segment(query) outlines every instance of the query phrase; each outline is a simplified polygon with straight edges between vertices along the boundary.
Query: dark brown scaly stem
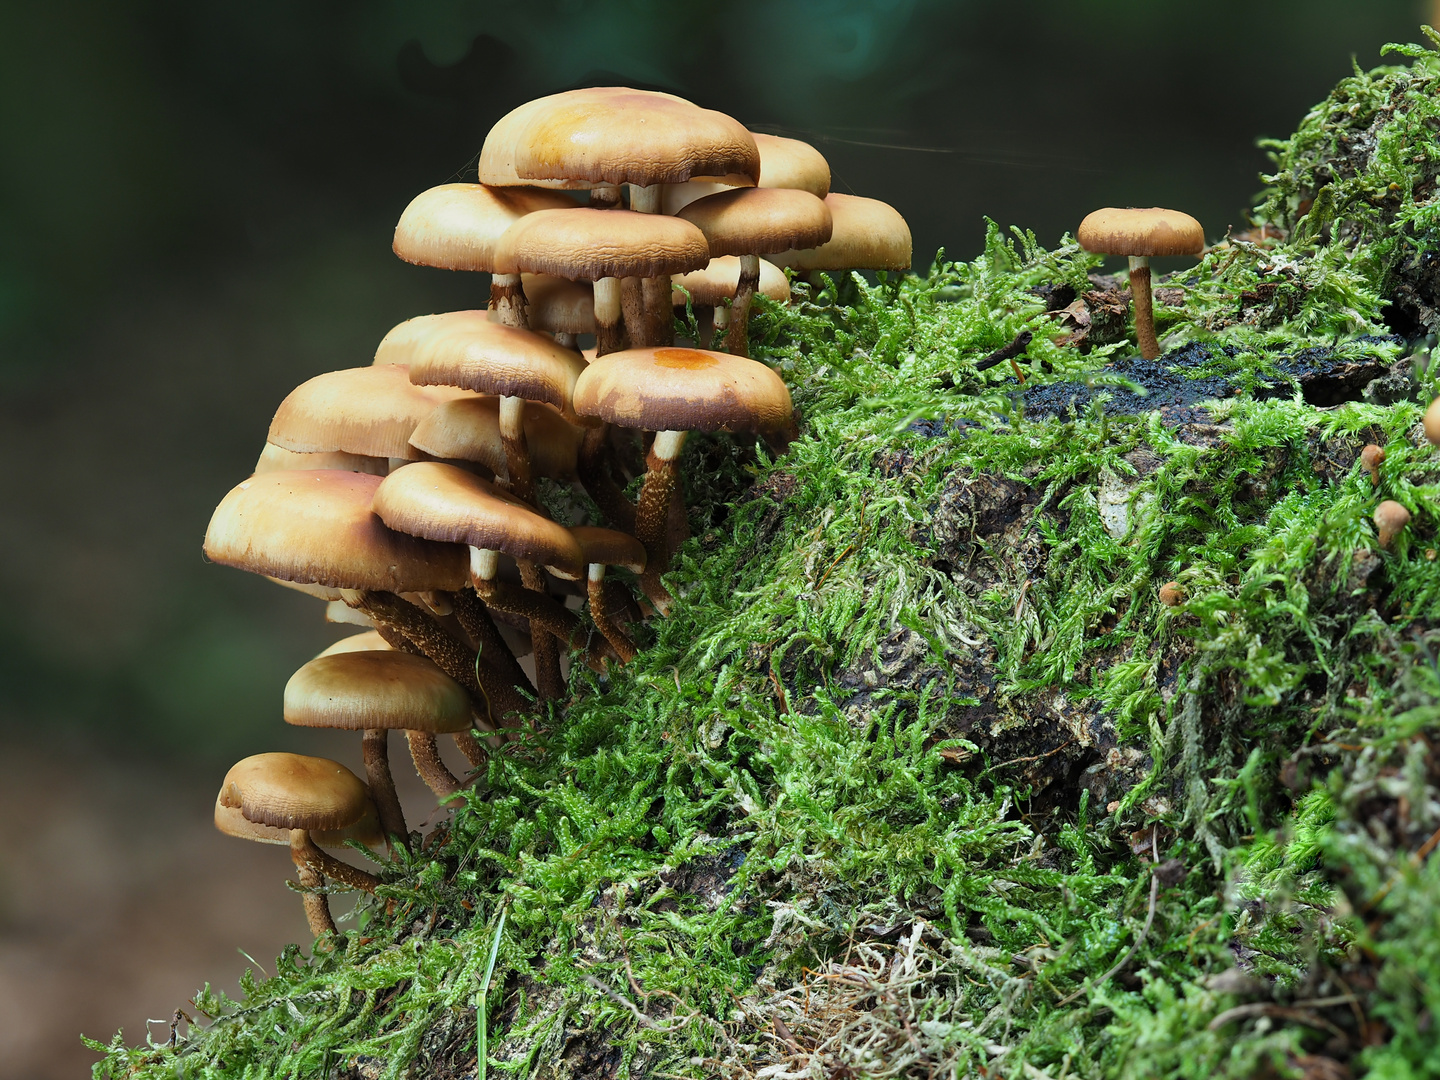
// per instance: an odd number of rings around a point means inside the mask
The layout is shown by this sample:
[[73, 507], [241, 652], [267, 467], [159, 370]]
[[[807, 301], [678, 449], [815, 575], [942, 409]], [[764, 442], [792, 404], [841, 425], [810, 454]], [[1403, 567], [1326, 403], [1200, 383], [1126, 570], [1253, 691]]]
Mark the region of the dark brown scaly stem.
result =
[[524, 713], [529, 706], [517, 689], [487, 665], [476, 665], [473, 651], [450, 635], [428, 614], [392, 593], [376, 591], [358, 593], [351, 604], [378, 624], [384, 623], [398, 630], [419, 647], [422, 653], [467, 690], [481, 724], [494, 726], [510, 713]]
[[607, 612], [621, 611], [625, 612], [625, 620], [629, 623], [640, 623], [644, 616], [629, 589], [617, 580], [607, 577], [604, 582], [604, 593]]
[[474, 769], [480, 769], [488, 763], [489, 753], [483, 742], [476, 737], [472, 731], [455, 732], [453, 737], [457, 747]]
[[[323, 892], [302, 892], [302, 902], [308, 923], [313, 936], [319, 938], [338, 932], [328, 906], [328, 899]], [[324, 882], [322, 875], [310, 865], [304, 851], [297, 852], [295, 845], [297, 836], [308, 838], [304, 830], [291, 830], [292, 859], [296, 868], [299, 883], [308, 890], [322, 889]]]
[[672, 283], [669, 276], [644, 278], [642, 282], [643, 303], [649, 317], [647, 328], [647, 344], [654, 347], [666, 347], [674, 344], [674, 320], [672, 303]]
[[291, 830], [291, 842], [292, 858], [303, 858], [311, 869], [337, 882], [373, 894], [380, 882], [377, 877], [341, 861], [316, 846], [306, 830]]
[[636, 511], [610, 473], [607, 447], [608, 425], [598, 424], [586, 428], [578, 461], [578, 470], [583, 486], [594, 501], [609, 526], [634, 535]]
[[513, 685], [527, 692], [534, 692], [530, 680], [505, 642], [484, 603], [472, 589], [466, 589], [450, 594], [457, 619], [464, 630], [479, 646], [481, 664], [487, 664]]
[[[531, 637], [539, 694], [542, 700], [555, 701], [563, 697], [566, 689], [560, 666], [559, 644], [549, 631], [539, 621], [531, 620]], [[527, 590], [547, 597], [544, 579], [540, 570], [535, 564], [526, 560], [517, 560], [522, 583]]]
[[740, 255], [740, 274], [730, 316], [730, 323], [726, 338], [726, 350], [732, 354], [748, 358], [748, 324], [749, 312], [754, 295], [758, 288], [760, 269], [760, 260], [758, 255]]
[[1129, 277], [1131, 289], [1137, 342], [1143, 358], [1149, 360], [1157, 359], [1161, 353], [1154, 326], [1151, 272], [1148, 257], [1131, 257], [1129, 261]]
[[365, 729], [362, 738], [362, 751], [367, 780], [375, 803], [381, 829], [388, 842], [397, 842], [408, 849], [409, 845], [408, 830], [395, 787], [388, 760], [388, 729]]
[[647, 457], [647, 471], [636, 514], [635, 536], [646, 549], [647, 565], [639, 580], [642, 590], [662, 615], [667, 613], [673, 599], [659, 579], [669, 566], [668, 528], [667, 524], [672, 493], [678, 482], [678, 467], [675, 460], [659, 457], [653, 447]]
[[[456, 743], [473, 767], [478, 768], [488, 761], [488, 753], [480, 742], [469, 732], [459, 732], [454, 735]], [[392, 627], [379, 623], [377, 629], [383, 639], [395, 649], [415, 655], [424, 656], [423, 652], [411, 641]], [[377, 811], [380, 806], [380, 798], [377, 794]], [[375, 783], [371, 780], [372, 790]], [[384, 828], [382, 816], [382, 829]]]
[[592, 619], [597, 628], [614, 649], [622, 663], [628, 663], [634, 659], [638, 652], [636, 646], [610, 617], [602, 568], [600, 577], [592, 571], [588, 580], [588, 594]]
[[463, 784], [448, 768], [439, 756], [436, 738], [432, 733], [407, 731], [406, 735], [413, 760], [418, 774], [439, 800], [444, 801], [460, 790]]
[[563, 641], [570, 648], [584, 648], [585, 634], [583, 623], [574, 613], [547, 595], [492, 579], [488, 581], [477, 580], [476, 585], [486, 603], [497, 609], [526, 617], [533, 626], [540, 626]]
[[645, 300], [642, 279], [635, 277], [626, 277], [621, 280], [621, 296], [622, 316], [625, 335], [631, 347], [642, 347], [647, 344], [650, 334], [650, 318], [645, 306]]

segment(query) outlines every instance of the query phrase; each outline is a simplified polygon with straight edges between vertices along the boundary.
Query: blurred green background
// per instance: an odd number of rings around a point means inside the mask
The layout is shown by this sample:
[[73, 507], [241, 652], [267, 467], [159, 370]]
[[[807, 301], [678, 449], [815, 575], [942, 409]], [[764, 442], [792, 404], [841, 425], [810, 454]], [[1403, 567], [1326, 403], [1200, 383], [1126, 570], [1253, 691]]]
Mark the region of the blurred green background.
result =
[[1214, 238], [1239, 225], [1265, 163], [1255, 137], [1285, 134], [1352, 64], [1375, 65], [1384, 41], [1416, 39], [1425, 8], [1414, 0], [1215, 0], [1202, 4], [1144, 0], [741, 0], [705, 7], [634, 0], [527, 0], [526, 4], [170, 0], [0, 2], [0, 394], [6, 468], [0, 470], [0, 577], [9, 617], [0, 622], [0, 713], [11, 737], [38, 727], [43, 738], [206, 760], [217, 780], [226, 758], [301, 744], [279, 719], [280, 689], [293, 668], [337, 635], [313, 601], [202, 560], [199, 546], [212, 505], [251, 468], [274, 407], [293, 385], [323, 370], [368, 363], [383, 332], [406, 317], [480, 302], [479, 279], [404, 266], [389, 251], [392, 226], [411, 195], [440, 182], [469, 178], [488, 125], [522, 100], [576, 85], [619, 82], [672, 90], [762, 130], [808, 139], [830, 158], [836, 189], [887, 199], [911, 221], [921, 268], [942, 244], [953, 258], [974, 255], [986, 216], [1034, 228], [1050, 244], [1098, 205], [1163, 204], [1194, 212]]

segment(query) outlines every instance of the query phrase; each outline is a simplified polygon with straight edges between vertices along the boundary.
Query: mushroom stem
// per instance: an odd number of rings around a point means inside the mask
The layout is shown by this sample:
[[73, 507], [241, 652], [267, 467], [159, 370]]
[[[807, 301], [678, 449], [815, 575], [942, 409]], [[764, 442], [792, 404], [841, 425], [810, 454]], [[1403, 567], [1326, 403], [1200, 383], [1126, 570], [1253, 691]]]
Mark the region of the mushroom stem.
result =
[[610, 209], [620, 207], [620, 190], [617, 184], [603, 182], [595, 184], [590, 190], [589, 197], [589, 206], [598, 209]]
[[[328, 907], [328, 899], [323, 892], [305, 891], [302, 895], [302, 902], [312, 935], [318, 938], [338, 932]], [[296, 868], [299, 883], [308, 890], [322, 889], [324, 883], [322, 875], [311, 866], [305, 853], [304, 843], [309, 841], [305, 830], [291, 830], [291, 842], [292, 860]], [[302, 840], [301, 847], [297, 849], [297, 837]]]
[[643, 279], [636, 277], [626, 277], [621, 280], [621, 296], [622, 320], [626, 338], [631, 346], [648, 342], [650, 317], [645, 307], [645, 297], [643, 289]]
[[500, 725], [509, 714], [527, 712], [528, 704], [518, 690], [493, 668], [476, 664], [474, 654], [442, 628], [426, 613], [391, 592], [343, 590], [346, 603], [367, 615], [378, 624], [388, 624], [409, 639], [443, 671], [469, 691], [478, 716], [493, 725]]
[[340, 883], [373, 895], [380, 882], [377, 877], [334, 858], [314, 844], [307, 829], [291, 829], [291, 857], [299, 865], [301, 858], [313, 870]]
[[610, 526], [633, 535], [635, 527], [635, 509], [611, 476], [606, 448], [609, 424], [598, 423], [586, 428], [577, 464], [577, 470], [583, 485]]
[[642, 589], [661, 614], [667, 614], [673, 599], [659, 580], [669, 565], [668, 522], [671, 498], [678, 483], [677, 459], [683, 447], [687, 431], [661, 431], [656, 434], [647, 456], [647, 470], [636, 513], [635, 536], [646, 549], [647, 565], [639, 579]]
[[[565, 694], [565, 685], [559, 661], [559, 649], [556, 641], [548, 629], [535, 620], [531, 620], [531, 640], [536, 672], [536, 681], [541, 699], [549, 701], [558, 700]], [[538, 567], [528, 560], [518, 560], [518, 567], [525, 590], [542, 595], [546, 592], [544, 579]]]
[[748, 358], [748, 320], [751, 304], [759, 283], [760, 259], [758, 255], [748, 254], [739, 256], [740, 272], [726, 339], [726, 350], [732, 354]]
[[558, 638], [572, 649], [584, 646], [584, 626], [575, 614], [542, 592], [527, 589], [517, 589], [512, 585], [495, 580], [498, 569], [498, 553], [492, 550], [471, 547], [471, 574], [477, 593], [491, 606], [499, 610], [523, 616], [530, 620], [532, 628], [539, 627]]
[[594, 311], [596, 326], [596, 357], [623, 349], [623, 334], [621, 302], [621, 278], [607, 277], [596, 280], [593, 285], [594, 297]]
[[[669, 274], [659, 277], [647, 277], [640, 281], [640, 297], [643, 316], [634, 327], [629, 327], [632, 347], [671, 345], [674, 339], [671, 303], [672, 286]], [[631, 184], [630, 189], [630, 209], [635, 212], [658, 214], [663, 212], [664, 183], [645, 186]]]
[[440, 757], [435, 736], [431, 733], [407, 731], [406, 736], [417, 773], [442, 803], [461, 789], [462, 783], [448, 768]]
[[592, 621], [615, 650], [622, 663], [629, 663], [639, 653], [635, 645], [610, 617], [607, 605], [604, 584], [606, 565], [602, 563], [590, 563], [588, 570], [588, 592]]
[[720, 343], [725, 339], [730, 324], [731, 306], [722, 302], [714, 307], [712, 316], [713, 330], [709, 347], [713, 349], [718, 348]]
[[472, 767], [478, 769], [486, 765], [489, 759], [489, 753], [485, 745], [470, 731], [461, 731], [454, 734], [455, 743]]
[[381, 829], [391, 843], [397, 842], [408, 849], [409, 843], [408, 830], [388, 762], [388, 731], [384, 729], [364, 729], [362, 737], [362, 752], [366, 775], [376, 807]]
[[1150, 261], [1148, 256], [1129, 256], [1129, 272], [1137, 342], [1143, 359], [1150, 360], [1158, 358], [1161, 352], [1155, 333], [1153, 314]]
[[535, 503], [530, 457], [523, 423], [526, 400], [521, 397], [502, 395], [499, 400], [498, 416], [501, 439], [505, 454], [510, 492], [529, 503]]
[[528, 678], [502, 637], [482, 600], [470, 588], [451, 594], [458, 622], [479, 648], [479, 656], [482, 666], [487, 665], [500, 673], [501, 677], [524, 690], [533, 690]]
[[520, 274], [497, 274], [492, 275], [489, 304], [489, 309], [495, 313], [496, 319], [501, 325], [523, 329], [527, 327], [527, 310], [528, 302], [524, 291]]

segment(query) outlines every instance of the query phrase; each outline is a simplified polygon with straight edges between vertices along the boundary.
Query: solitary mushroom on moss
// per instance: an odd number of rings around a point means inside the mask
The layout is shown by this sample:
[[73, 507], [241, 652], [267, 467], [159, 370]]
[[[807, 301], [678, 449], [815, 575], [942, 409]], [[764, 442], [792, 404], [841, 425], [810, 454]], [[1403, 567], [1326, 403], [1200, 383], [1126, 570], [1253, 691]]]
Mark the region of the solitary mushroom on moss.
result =
[[[292, 858], [302, 885], [313, 890], [323, 887], [323, 876], [372, 894], [379, 883], [377, 877], [334, 858], [314, 844], [311, 831], [337, 831], [353, 826], [374, 810], [366, 786], [345, 767], [328, 759], [285, 753], [264, 753], [241, 760], [226, 775], [217, 800], [217, 827], [234, 835], [240, 835], [226, 828], [220, 809], [237, 810], [248, 823], [288, 830]], [[318, 937], [336, 931], [324, 893], [306, 892], [303, 901], [312, 932]]]
[[1161, 354], [1154, 327], [1150, 258], [1156, 256], [1200, 255], [1204, 247], [1204, 231], [1197, 219], [1181, 212], [1156, 207], [1152, 208], [1105, 208], [1091, 213], [1082, 222], [1075, 237], [1084, 250], [1098, 254], [1128, 256], [1137, 341], [1142, 357], [1151, 361]]

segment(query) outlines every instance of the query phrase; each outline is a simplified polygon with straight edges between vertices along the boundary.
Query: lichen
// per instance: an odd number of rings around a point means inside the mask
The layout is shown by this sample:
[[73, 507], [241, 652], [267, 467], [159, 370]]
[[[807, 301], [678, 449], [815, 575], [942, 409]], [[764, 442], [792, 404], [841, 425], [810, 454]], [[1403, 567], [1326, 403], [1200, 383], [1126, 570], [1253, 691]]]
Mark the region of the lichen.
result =
[[[577, 665], [569, 694], [530, 735], [497, 753], [463, 806], [360, 909], [332, 950], [287, 950], [272, 977], [247, 976], [239, 1002], [205, 990], [172, 1044], [103, 1044], [96, 1077], [476, 1076], [477, 1014], [488, 1029], [487, 1074], [545, 1077], [1136, 1077], [1440, 1075], [1432, 1028], [1440, 994], [1440, 861], [1428, 857], [1440, 827], [1440, 560], [1436, 556], [1440, 460], [1416, 429], [1436, 376], [1403, 340], [1436, 328], [1433, 257], [1440, 55], [1406, 47], [1410, 65], [1353, 74], [1282, 143], [1254, 226], [1159, 286], [1160, 370], [1138, 370], [1124, 341], [1076, 340], [1112, 285], [1068, 238], [1054, 250], [992, 225], [979, 257], [897, 279], [825, 278], [786, 308], [757, 300], [753, 352], [783, 372], [803, 421], [783, 458], [721, 435], [686, 446], [692, 538], [674, 561], [675, 613], [652, 626], [635, 663], [600, 677]], [[1379, 550], [1370, 516], [1382, 497], [1405, 504], [1413, 520], [1390, 551]], [[1029, 330], [1020, 388], [1008, 364], [976, 365]], [[1365, 442], [1386, 448], [1377, 487], [1356, 460]], [[497, 964], [481, 1011], [478, 993], [503, 912]], [[1173, 580], [1183, 601], [1170, 608], [1156, 594]]]

